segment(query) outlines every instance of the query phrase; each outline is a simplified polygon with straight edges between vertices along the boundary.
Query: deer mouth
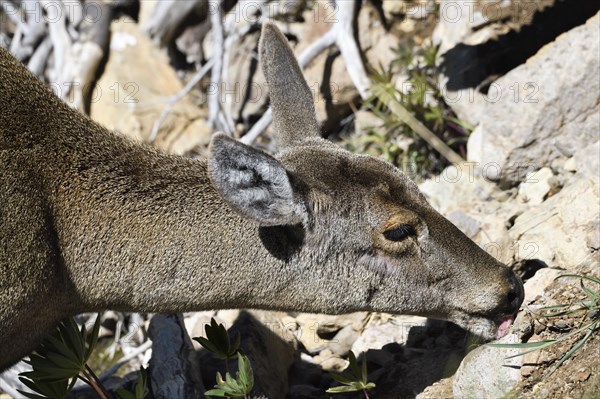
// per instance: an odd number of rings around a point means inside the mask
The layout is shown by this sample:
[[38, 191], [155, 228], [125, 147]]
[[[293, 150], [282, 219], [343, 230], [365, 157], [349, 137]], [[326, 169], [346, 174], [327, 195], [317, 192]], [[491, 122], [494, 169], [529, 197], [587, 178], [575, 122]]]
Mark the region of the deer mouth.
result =
[[505, 336], [508, 332], [514, 321], [514, 317], [511, 315], [509, 316], [505, 316], [500, 319], [500, 321], [496, 335], [496, 339], [499, 339]]
[[456, 313], [445, 319], [455, 323], [474, 334], [488, 341], [499, 339], [507, 335], [514, 322], [516, 314], [487, 315], [462, 312], [460, 313]]

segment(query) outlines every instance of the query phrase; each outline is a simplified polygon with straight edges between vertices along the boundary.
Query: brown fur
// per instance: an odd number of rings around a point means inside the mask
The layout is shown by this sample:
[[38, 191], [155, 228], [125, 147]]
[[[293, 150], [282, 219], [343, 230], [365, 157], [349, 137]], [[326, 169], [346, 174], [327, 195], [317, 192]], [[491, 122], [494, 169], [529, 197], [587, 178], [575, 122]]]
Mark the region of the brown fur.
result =
[[[167, 155], [114, 134], [65, 105], [4, 50], [0, 48], [0, 369], [6, 368], [34, 349], [62, 318], [81, 312], [108, 309], [149, 312], [172, 312], [239, 307], [337, 313], [366, 310], [423, 315], [451, 320], [487, 338], [494, 337], [500, 318], [516, 311], [522, 300], [522, 287], [511, 271], [484, 252], [429, 206], [410, 179], [388, 163], [369, 157], [351, 154], [318, 137], [310, 92], [283, 36], [273, 25], [264, 26], [260, 53], [271, 89], [276, 130], [285, 146], [276, 159], [221, 135], [214, 136], [208, 162]], [[383, 232], [400, 224], [415, 226], [416, 234], [397, 243], [384, 239]]]

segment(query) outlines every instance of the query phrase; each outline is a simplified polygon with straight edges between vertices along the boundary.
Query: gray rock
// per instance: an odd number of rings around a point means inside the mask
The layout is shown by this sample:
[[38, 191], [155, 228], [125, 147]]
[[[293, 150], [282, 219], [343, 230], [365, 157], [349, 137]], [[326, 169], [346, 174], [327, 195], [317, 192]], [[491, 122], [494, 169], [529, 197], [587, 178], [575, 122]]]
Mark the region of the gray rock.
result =
[[478, 234], [482, 227], [481, 223], [464, 212], [460, 211], [451, 211], [447, 216], [448, 219], [463, 232], [467, 236], [472, 239]]
[[539, 170], [527, 174], [523, 182], [519, 186], [518, 193], [519, 199], [532, 205], [538, 205], [542, 203], [552, 187], [551, 179], [554, 175], [551, 169], [547, 167], [544, 167]]
[[525, 293], [525, 298], [523, 303], [526, 305], [532, 302], [538, 295], [542, 295], [547, 287], [554, 282], [554, 281], [561, 273], [561, 271], [557, 269], [547, 268], [542, 268], [536, 272], [534, 276], [527, 281], [524, 285]]
[[349, 325], [343, 328], [337, 333], [329, 346], [329, 348], [333, 354], [343, 357], [347, 355], [354, 343], [359, 337], [359, 332], [354, 329], [353, 326]]
[[596, 75], [600, 67], [599, 31], [600, 13], [586, 23], [561, 35], [553, 42], [544, 47], [524, 64], [516, 68], [496, 81], [490, 90], [496, 91], [497, 100], [487, 103], [479, 125], [470, 138], [468, 144], [469, 160], [485, 165], [494, 164], [498, 171], [497, 176], [488, 176], [512, 185], [522, 181], [526, 173], [549, 164], [556, 158], [568, 158], [591, 142], [596, 142], [600, 120], [600, 83]]
[[517, 243], [513, 246], [518, 249], [516, 259], [539, 259], [551, 267], [565, 269], [577, 272], [580, 267], [597, 261], [596, 249], [600, 246], [600, 232], [598, 224], [600, 220], [600, 210], [598, 206], [600, 199], [599, 189], [600, 178], [593, 178], [576, 180], [538, 206], [531, 208], [516, 218], [514, 225], [509, 231], [509, 236]]
[[[484, 345], [477, 348], [468, 354], [463, 360], [455, 375], [452, 389], [454, 398], [458, 399], [483, 398], [504, 398], [521, 380], [520, 368], [522, 364], [522, 357], [506, 359], [506, 357], [520, 353], [519, 349], [489, 347]], [[519, 337], [514, 334], [510, 334], [501, 339], [497, 343], [520, 343]]]
[[427, 319], [422, 317], [412, 316], [397, 316], [392, 320], [380, 325], [368, 327], [352, 346], [353, 353], [357, 356], [371, 349], [380, 349], [385, 345], [392, 343], [404, 344], [407, 340], [410, 329], [415, 326], [424, 326]]

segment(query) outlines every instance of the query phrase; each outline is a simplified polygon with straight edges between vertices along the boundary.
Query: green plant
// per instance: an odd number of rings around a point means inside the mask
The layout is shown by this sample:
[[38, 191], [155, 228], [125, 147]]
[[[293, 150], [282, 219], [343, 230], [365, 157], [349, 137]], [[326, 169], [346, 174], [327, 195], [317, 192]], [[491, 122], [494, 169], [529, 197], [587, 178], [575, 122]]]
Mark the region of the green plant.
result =
[[249, 361], [247, 357], [240, 353], [238, 353], [238, 371], [235, 378], [231, 376], [228, 371], [225, 375], [225, 379], [222, 378], [221, 374], [217, 371], [217, 383], [214, 388], [204, 393], [208, 396], [230, 397], [235, 399], [242, 398], [247, 398], [247, 396], [252, 391], [254, 382], [254, 375]]
[[77, 379], [81, 380], [92, 386], [101, 397], [107, 397], [107, 394], [99, 383], [98, 379], [94, 373], [86, 364], [97, 342], [100, 320], [98, 316], [90, 334], [83, 324], [80, 329], [73, 318], [61, 322], [56, 332], [45, 339], [26, 362], [32, 367], [32, 371], [21, 373], [19, 379], [36, 394], [19, 391], [28, 398], [64, 398], [74, 385]]
[[229, 372], [229, 359], [235, 358], [239, 351], [241, 337], [239, 332], [236, 332], [231, 342], [227, 332], [223, 324], [218, 324], [214, 318], [211, 318], [211, 324], [205, 326], [205, 333], [207, 338], [201, 337], [192, 338], [202, 345], [206, 349], [213, 354], [213, 356], [219, 359], [225, 360], [226, 368]]
[[138, 372], [136, 381], [133, 392], [128, 391], [123, 388], [119, 388], [116, 392], [117, 396], [121, 399], [144, 399], [148, 395], [149, 391], [147, 387], [147, 371], [143, 368]]
[[[110, 395], [103, 386], [97, 376], [87, 363], [97, 343], [100, 324], [99, 314], [90, 332], [86, 327], [84, 323], [80, 328], [72, 317], [60, 323], [55, 333], [45, 339], [26, 362], [31, 366], [32, 370], [20, 374], [19, 378], [24, 385], [31, 389], [33, 393], [18, 391], [30, 399], [61, 399], [66, 397], [73, 387], [78, 379], [90, 385], [102, 399], [108, 399]], [[128, 392], [124, 389], [117, 391], [117, 396], [122, 399], [143, 399], [147, 393], [145, 372], [143, 369], [139, 375], [134, 394]]]
[[[214, 389], [204, 392], [208, 396], [215, 396], [237, 398], [246, 398], [248, 394], [252, 391], [254, 380], [253, 372], [248, 358], [241, 352], [240, 348], [241, 336], [237, 331], [231, 341], [228, 333], [223, 324], [217, 323], [215, 319], [211, 317], [211, 324], [205, 326], [205, 330], [206, 338], [202, 337], [197, 337], [193, 338], [217, 358], [224, 360], [226, 369], [225, 380], [218, 371], [216, 378], [217, 382]], [[229, 373], [229, 360], [236, 357], [238, 358], [238, 371], [235, 378]]]
[[375, 384], [367, 381], [367, 371], [366, 358], [362, 363], [362, 367], [359, 366], [356, 358], [353, 352], [349, 351], [349, 366], [350, 370], [341, 374], [330, 374], [331, 378], [344, 385], [330, 388], [325, 392], [330, 393], [363, 392], [366, 399], [369, 399], [367, 391], [375, 388]]
[[[443, 162], [438, 158], [438, 152], [453, 163], [464, 158], [455, 151], [464, 155], [466, 139], [474, 127], [458, 119], [445, 102], [439, 87], [438, 70], [436, 65], [437, 47], [429, 46], [418, 48], [404, 45], [396, 49], [396, 59], [387, 67], [381, 66], [377, 69], [371, 68], [372, 95], [363, 105], [363, 109], [373, 113], [381, 121], [381, 125], [365, 129], [362, 134], [345, 139], [348, 150], [380, 156], [398, 166], [409, 165], [424, 175], [443, 166]], [[401, 73], [407, 77], [401, 89], [394, 84], [395, 77]], [[398, 145], [399, 140], [404, 140], [403, 145]]]
[[526, 351], [512, 356], [508, 356], [507, 359], [525, 355], [532, 352], [546, 348], [557, 343], [562, 342], [577, 335], [578, 338], [566, 353], [565, 352], [557, 362], [543, 378], [546, 378], [553, 374], [559, 367], [575, 353], [595, 334], [600, 330], [600, 289], [592, 289], [584, 284], [584, 279], [597, 284], [600, 288], [600, 279], [596, 277], [570, 274], [564, 274], [556, 278], [579, 278], [581, 289], [589, 299], [573, 304], [561, 304], [540, 309], [542, 312], [540, 316], [548, 318], [577, 314], [582, 315], [578, 325], [574, 330], [567, 333], [556, 339], [516, 344], [487, 344], [487, 346], [493, 347], [526, 349]]

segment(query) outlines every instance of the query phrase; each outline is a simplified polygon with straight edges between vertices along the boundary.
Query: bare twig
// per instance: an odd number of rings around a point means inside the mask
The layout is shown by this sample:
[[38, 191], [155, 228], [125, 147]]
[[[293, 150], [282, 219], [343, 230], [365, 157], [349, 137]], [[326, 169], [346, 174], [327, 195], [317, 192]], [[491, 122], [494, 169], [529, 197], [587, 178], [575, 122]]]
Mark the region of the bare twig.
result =
[[432, 147], [448, 160], [453, 163], [461, 163], [466, 161], [459, 155], [455, 152], [417, 119], [404, 107], [399, 103], [397, 99], [384, 90], [377, 90], [375, 94], [382, 103], [384, 104], [406, 124]]
[[[338, 9], [338, 22], [322, 37], [306, 48], [298, 58], [300, 67], [304, 69], [314, 58], [327, 48], [334, 44], [339, 48], [352, 81], [363, 99], [368, 98], [371, 83], [366, 73], [355, 37], [354, 27], [353, 22], [359, 2], [353, 1], [338, 1], [334, 3]], [[272, 112], [266, 112], [252, 128], [240, 140], [247, 144], [253, 143], [256, 139], [269, 125], [272, 119]]]
[[208, 92], [208, 125], [215, 130], [221, 130], [230, 135], [233, 133], [233, 126], [229, 126], [222, 114], [220, 101], [223, 65], [224, 46], [225, 42], [221, 4], [221, 0], [210, 0], [209, 12], [212, 26], [213, 54], [212, 58], [214, 62], [211, 74], [211, 84], [215, 86]]
[[214, 59], [211, 58], [210, 60], [206, 62], [200, 70], [196, 74], [186, 85], [186, 86], [175, 95], [169, 99], [166, 106], [159, 117], [155, 122], [151, 133], [148, 140], [152, 144], [157, 136], [160, 128], [172, 110], [175, 104], [188, 94], [200, 81], [212, 67], [214, 63]]
[[[48, 27], [54, 50], [55, 67], [53, 80], [60, 82], [67, 81], [63, 78], [71, 74], [67, 60], [72, 42], [67, 29], [67, 13], [64, 6], [61, 2], [56, 2], [49, 0], [40, 0], [40, 3], [48, 15], [49, 20], [53, 21]], [[63, 97], [63, 100], [67, 94], [65, 90]]]
[[47, 60], [52, 50], [52, 42], [50, 38], [46, 37], [38, 46], [33, 54], [29, 60], [27, 66], [30, 71], [35, 75], [42, 78], [47, 62]]
[[99, 379], [101, 381], [105, 381], [111, 376], [121, 367], [130, 361], [134, 359], [140, 355], [144, 353], [152, 347], [152, 341], [147, 341], [122, 358], [109, 369], [100, 376]]
[[367, 76], [355, 36], [354, 27], [354, 19], [359, 2], [351, 1], [336, 1], [339, 21], [336, 25], [336, 44], [340, 51], [351, 79], [358, 91], [362, 99], [367, 99], [369, 95], [368, 91], [371, 85], [370, 79]]

